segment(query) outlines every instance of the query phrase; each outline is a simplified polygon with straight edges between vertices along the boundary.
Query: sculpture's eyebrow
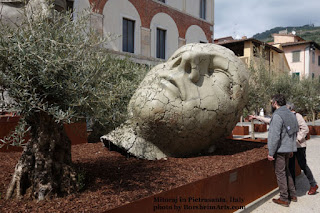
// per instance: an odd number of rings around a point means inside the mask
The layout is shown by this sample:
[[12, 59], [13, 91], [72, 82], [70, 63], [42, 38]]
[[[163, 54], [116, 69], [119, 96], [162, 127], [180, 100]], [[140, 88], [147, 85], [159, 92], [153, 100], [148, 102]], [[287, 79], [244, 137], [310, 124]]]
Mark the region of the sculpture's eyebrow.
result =
[[210, 58], [210, 64], [208, 68], [208, 69], [213, 70], [219, 70], [219, 71], [224, 73], [229, 77], [230, 77], [234, 76], [234, 72], [236, 71], [231, 68], [230, 70], [230, 63], [232, 64], [233, 61], [229, 59], [227, 55], [222, 54], [216, 51], [211, 51], [213, 52], [208, 51], [204, 51], [202, 52], [196, 51], [194, 52], [191, 50], [189, 49], [180, 52], [176, 54], [171, 56], [167, 62], [169, 62], [169, 64], [174, 63], [174, 64], [179, 63], [179, 59], [181, 58], [183, 54], [187, 52], [191, 52], [195, 53], [196, 52], [198, 52], [198, 57], [207, 56], [211, 57]]
[[223, 70], [228, 73], [229, 73], [229, 60], [226, 58], [222, 56], [218, 55], [212, 55], [212, 61], [211, 59], [212, 64], [210, 64], [210, 68], [211, 67], [214, 69], [219, 69]]
[[168, 62], [176, 59], [179, 57], [181, 57], [183, 53], [187, 52], [185, 51], [181, 52], [180, 52], [175, 55], [172, 55], [168, 60]]

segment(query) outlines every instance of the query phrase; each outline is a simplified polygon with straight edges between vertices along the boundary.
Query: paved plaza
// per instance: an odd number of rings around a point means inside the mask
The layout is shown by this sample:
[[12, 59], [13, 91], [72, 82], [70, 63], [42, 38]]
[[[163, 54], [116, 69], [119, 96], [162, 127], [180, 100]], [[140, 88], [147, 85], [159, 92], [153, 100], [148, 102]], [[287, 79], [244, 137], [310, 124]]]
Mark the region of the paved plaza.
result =
[[[301, 175], [296, 178], [296, 186], [298, 202], [291, 202], [290, 207], [284, 207], [276, 204], [272, 202], [272, 198], [279, 198], [279, 191], [275, 190], [262, 198], [250, 204], [247, 209], [241, 212], [266, 213], [274, 212], [281, 213], [297, 213], [306, 212], [310, 213], [312, 212], [316, 213], [320, 212], [320, 192], [315, 195], [309, 195], [307, 194], [310, 187], [308, 180], [302, 171]], [[320, 136], [311, 135], [311, 139], [307, 141], [307, 162], [319, 186], [320, 182]], [[267, 137], [267, 133], [257, 133], [256, 137]], [[320, 125], [320, 119], [315, 123]], [[247, 126], [250, 123], [246, 123]], [[308, 123], [309, 125], [312, 123]]]

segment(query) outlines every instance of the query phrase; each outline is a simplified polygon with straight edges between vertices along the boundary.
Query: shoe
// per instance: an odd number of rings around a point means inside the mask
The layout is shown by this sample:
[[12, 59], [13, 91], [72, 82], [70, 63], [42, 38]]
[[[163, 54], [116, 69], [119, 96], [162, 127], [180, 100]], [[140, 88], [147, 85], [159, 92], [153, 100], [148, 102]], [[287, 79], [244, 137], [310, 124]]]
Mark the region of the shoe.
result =
[[279, 198], [277, 199], [272, 199], [273, 202], [280, 205], [287, 207], [289, 207], [289, 203], [287, 201], [283, 201]]
[[297, 197], [295, 196], [291, 196], [290, 199], [292, 202], [297, 202]]
[[310, 187], [310, 190], [308, 191], [308, 195], [315, 195], [318, 188], [318, 185], [317, 185], [313, 187]]

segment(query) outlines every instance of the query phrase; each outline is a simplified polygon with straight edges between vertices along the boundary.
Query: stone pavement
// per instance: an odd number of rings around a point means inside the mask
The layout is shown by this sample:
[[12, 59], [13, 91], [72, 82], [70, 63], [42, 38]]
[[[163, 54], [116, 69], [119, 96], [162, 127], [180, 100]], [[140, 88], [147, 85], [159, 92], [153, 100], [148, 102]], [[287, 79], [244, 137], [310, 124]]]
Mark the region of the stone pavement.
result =
[[[273, 193], [274, 196], [270, 196], [265, 198], [265, 202], [261, 205], [251, 211], [251, 212], [256, 213], [267, 213], [273, 212], [282, 213], [299, 213], [303, 212], [312, 213], [316, 213], [320, 212], [320, 193], [313, 195], [308, 195], [307, 193], [310, 187], [308, 180], [302, 172], [296, 179], [296, 187], [298, 202], [291, 202], [290, 207], [284, 207], [272, 202], [273, 197], [277, 199], [279, 197], [279, 193]], [[307, 141], [307, 161], [308, 165], [313, 173], [314, 177], [318, 183], [319, 186], [320, 182], [320, 136], [311, 136], [311, 139]]]
[[[299, 213], [303, 212], [312, 213], [316, 213], [320, 212], [320, 193], [313, 195], [308, 195], [307, 193], [310, 187], [308, 180], [302, 171], [300, 176], [296, 177], [296, 186], [298, 202], [292, 202], [289, 207], [284, 207], [274, 203], [272, 201], [273, 198], [279, 198], [279, 193], [278, 189], [275, 190], [267, 195], [252, 203], [248, 205], [248, 208], [239, 212], [267, 213], [273, 212], [282, 213]], [[314, 177], [320, 187], [320, 136], [316, 136], [312, 135], [311, 138], [307, 142], [307, 148], [306, 152], [308, 165], [313, 173]], [[267, 132], [265, 133], [258, 133], [254, 136], [263, 138], [267, 137]], [[249, 125], [249, 123], [245, 123], [244, 125]], [[319, 119], [316, 123], [320, 123]], [[320, 189], [317, 190], [320, 192]]]

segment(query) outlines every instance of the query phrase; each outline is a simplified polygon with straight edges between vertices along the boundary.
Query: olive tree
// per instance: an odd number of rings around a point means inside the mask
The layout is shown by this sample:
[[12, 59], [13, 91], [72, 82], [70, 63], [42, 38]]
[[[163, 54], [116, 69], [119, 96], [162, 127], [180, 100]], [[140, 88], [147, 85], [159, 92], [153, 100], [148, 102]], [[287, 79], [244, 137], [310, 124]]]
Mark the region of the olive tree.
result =
[[20, 124], [17, 130], [25, 130], [28, 126], [31, 138], [27, 143], [17, 164], [10, 184], [8, 188], [6, 198], [10, 198], [14, 195], [18, 198], [27, 193], [32, 197], [41, 200], [51, 196], [67, 194], [77, 190], [77, 173], [72, 165], [71, 156], [71, 147], [70, 142], [63, 129], [63, 123], [83, 120], [89, 117], [98, 121], [104, 116], [102, 124], [107, 125], [110, 130], [124, 120], [126, 105], [136, 87], [137, 83], [144, 73], [140, 67], [128, 61], [113, 58], [103, 48], [105, 41], [98, 37], [95, 32], [89, 29], [86, 24], [87, 20], [80, 20], [76, 23], [71, 20], [72, 15], [68, 13], [59, 13], [53, 12], [50, 17], [38, 15], [37, 19], [27, 18], [21, 26], [15, 28], [4, 25], [0, 25], [0, 87], [6, 91], [12, 100], [10, 109], [21, 114]]
[[274, 81], [272, 88], [272, 94], [281, 94], [285, 95], [286, 99], [294, 103], [296, 107], [296, 111], [311, 114], [312, 116], [313, 126], [315, 121], [316, 116], [316, 112], [319, 111], [320, 105], [320, 97], [319, 95], [320, 85], [319, 81], [311, 78], [304, 78], [300, 80], [297, 78], [293, 78], [286, 74], [278, 76]]
[[312, 115], [312, 122], [314, 126], [315, 124], [316, 114], [320, 109], [320, 96], [319, 92], [320, 88], [320, 84], [319, 81], [311, 78], [305, 78], [296, 84], [297, 89], [293, 98], [293, 102], [294, 102], [298, 110], [302, 112], [307, 112], [307, 113]]
[[[259, 113], [261, 109], [265, 109], [266, 106], [270, 100], [270, 92], [272, 85], [273, 78], [271, 76], [269, 71], [265, 65], [264, 61], [261, 57], [260, 62], [257, 66], [253, 66], [251, 65], [249, 69], [250, 70], [249, 89], [249, 99], [248, 103], [245, 108], [248, 113], [250, 113], [254, 112], [255, 114]], [[251, 133], [251, 137], [254, 138], [254, 124], [252, 119], [251, 124], [251, 129], [252, 129]]]
[[293, 101], [296, 96], [296, 94], [298, 90], [298, 86], [299, 82], [297, 79], [291, 78], [289, 74], [285, 72], [283, 73], [279, 73], [278, 75], [274, 76], [271, 89], [270, 91], [271, 93], [270, 95], [278, 94], [282, 94], [287, 98], [285, 99], [289, 100]]
[[270, 100], [270, 93], [272, 89], [273, 79], [268, 70], [263, 66], [260, 66], [257, 68], [250, 67], [250, 74], [251, 72], [249, 83], [249, 101], [246, 107], [248, 111], [253, 111], [256, 113], [258, 113], [262, 107], [264, 109]]

